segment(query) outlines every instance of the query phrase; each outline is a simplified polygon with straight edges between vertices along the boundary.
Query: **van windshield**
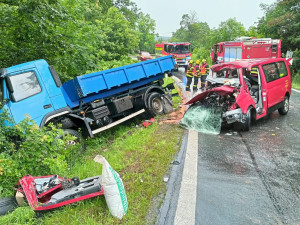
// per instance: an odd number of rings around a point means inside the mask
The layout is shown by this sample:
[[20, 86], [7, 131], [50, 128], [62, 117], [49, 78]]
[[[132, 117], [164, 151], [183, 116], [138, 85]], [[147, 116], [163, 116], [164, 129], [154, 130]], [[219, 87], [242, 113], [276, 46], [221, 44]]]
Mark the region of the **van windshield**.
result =
[[224, 84], [229, 80], [233, 80], [235, 85], [236, 86], [240, 85], [239, 74], [239, 70], [237, 69], [232, 69], [226, 68], [218, 71], [214, 71], [210, 70], [209, 75], [208, 75], [206, 80], [212, 83]]

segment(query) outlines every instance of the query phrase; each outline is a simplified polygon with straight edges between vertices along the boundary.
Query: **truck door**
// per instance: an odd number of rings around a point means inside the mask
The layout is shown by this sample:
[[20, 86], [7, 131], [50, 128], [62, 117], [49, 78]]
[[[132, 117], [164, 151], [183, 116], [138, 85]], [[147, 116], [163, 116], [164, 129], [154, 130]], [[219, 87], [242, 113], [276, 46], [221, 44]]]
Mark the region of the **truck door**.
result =
[[45, 114], [54, 110], [47, 92], [40, 75], [37, 70], [34, 68], [27, 71], [21, 71], [9, 74], [6, 81], [10, 81], [13, 92], [10, 96], [10, 100], [7, 105], [15, 122], [18, 123], [24, 119], [27, 114], [30, 118], [37, 122], [38, 126]]
[[263, 65], [262, 68], [265, 76], [266, 82], [266, 88], [268, 95], [268, 108], [269, 108], [283, 101], [286, 93], [287, 91], [287, 87], [286, 87], [289, 81], [289, 79], [287, 69], [285, 63], [282, 61], [278, 62], [276, 62]]

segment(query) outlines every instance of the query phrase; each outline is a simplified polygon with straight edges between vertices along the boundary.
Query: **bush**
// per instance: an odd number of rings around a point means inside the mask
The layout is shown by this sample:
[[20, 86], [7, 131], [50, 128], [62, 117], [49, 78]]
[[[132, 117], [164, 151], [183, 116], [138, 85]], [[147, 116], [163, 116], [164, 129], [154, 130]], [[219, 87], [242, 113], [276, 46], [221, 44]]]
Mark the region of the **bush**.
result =
[[68, 160], [72, 154], [79, 148], [76, 146], [68, 146], [67, 142], [75, 139], [69, 135], [64, 135], [62, 130], [51, 124], [47, 127], [41, 129], [28, 117], [18, 124], [13, 126], [8, 126], [8, 124], [13, 124], [6, 112], [0, 113], [0, 195], [4, 196], [12, 193], [14, 185], [18, 182], [19, 179], [27, 174], [35, 176], [54, 174], [60, 174], [65, 173], [68, 166]]

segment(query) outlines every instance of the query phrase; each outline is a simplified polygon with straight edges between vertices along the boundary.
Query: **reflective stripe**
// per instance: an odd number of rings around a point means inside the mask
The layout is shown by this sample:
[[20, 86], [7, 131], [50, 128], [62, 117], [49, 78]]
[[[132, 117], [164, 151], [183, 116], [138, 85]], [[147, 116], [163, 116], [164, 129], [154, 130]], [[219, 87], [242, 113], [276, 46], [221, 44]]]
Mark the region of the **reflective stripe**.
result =
[[207, 64], [203, 64], [205, 65], [201, 64], [200, 67], [200, 74], [202, 75], [206, 75], [208, 72], [209, 68], [206, 68]]

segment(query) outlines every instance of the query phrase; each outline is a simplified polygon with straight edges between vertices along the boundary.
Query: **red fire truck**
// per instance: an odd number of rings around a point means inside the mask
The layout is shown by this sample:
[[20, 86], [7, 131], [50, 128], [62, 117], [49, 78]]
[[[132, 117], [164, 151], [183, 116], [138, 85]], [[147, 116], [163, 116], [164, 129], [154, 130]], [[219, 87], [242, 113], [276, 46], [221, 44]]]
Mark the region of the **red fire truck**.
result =
[[281, 58], [281, 40], [277, 39], [266, 38], [262, 38], [240, 37], [233, 41], [221, 42], [214, 45], [211, 49], [211, 57], [213, 62], [216, 63], [230, 62], [239, 59], [263, 58]]
[[185, 42], [162, 42], [164, 43], [156, 44], [155, 45], [155, 54], [156, 58], [163, 56], [169, 55], [173, 55], [177, 58], [175, 58], [176, 64], [180, 67], [184, 67], [186, 68], [188, 64], [191, 59], [191, 43]]

